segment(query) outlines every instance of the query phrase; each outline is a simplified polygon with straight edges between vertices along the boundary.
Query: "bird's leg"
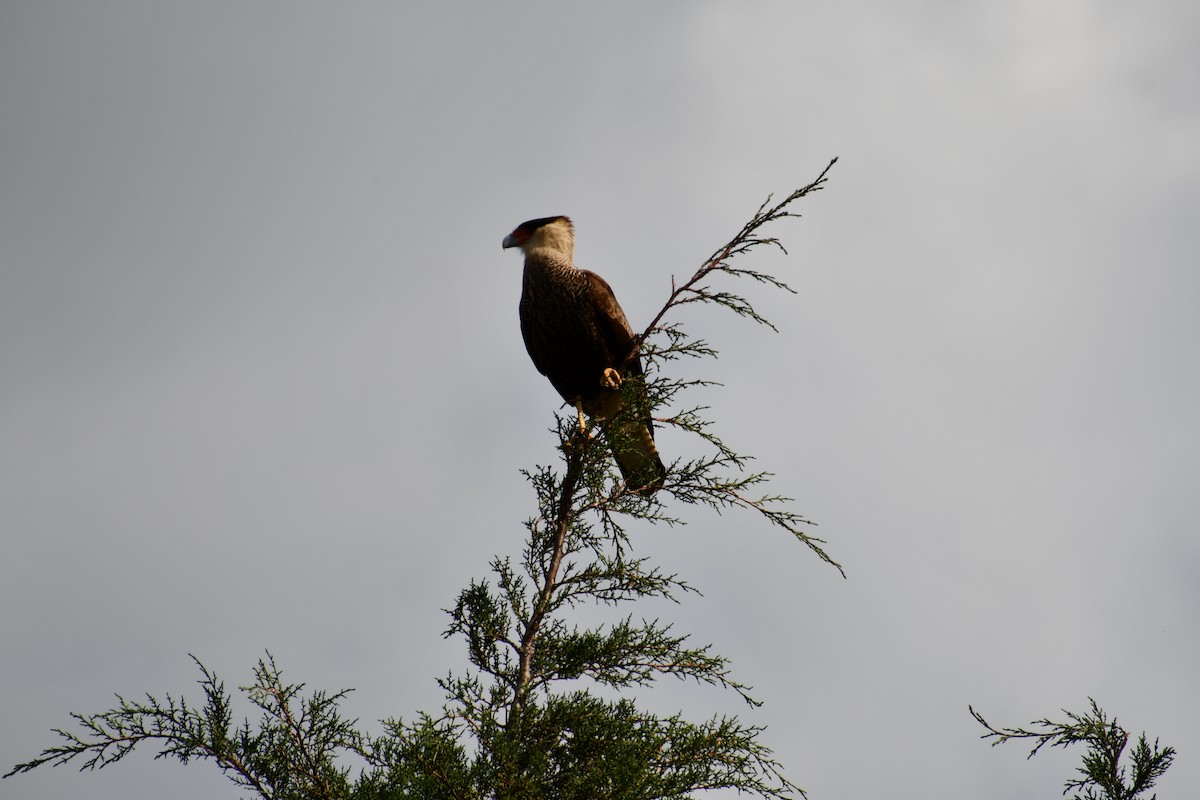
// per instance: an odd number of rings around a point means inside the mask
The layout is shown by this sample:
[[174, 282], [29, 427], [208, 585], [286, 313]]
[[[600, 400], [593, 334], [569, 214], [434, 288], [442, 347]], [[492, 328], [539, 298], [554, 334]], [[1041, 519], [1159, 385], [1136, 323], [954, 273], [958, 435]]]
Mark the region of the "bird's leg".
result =
[[619, 372], [615, 369], [611, 367], [606, 367], [602, 373], [601, 384], [606, 388], [615, 390], [620, 388], [622, 382], [622, 378]]
[[586, 424], [581, 400], [576, 400], [576, 406], [580, 429], [580, 435], [590, 439], [595, 438], [600, 429], [596, 428], [589, 431]]

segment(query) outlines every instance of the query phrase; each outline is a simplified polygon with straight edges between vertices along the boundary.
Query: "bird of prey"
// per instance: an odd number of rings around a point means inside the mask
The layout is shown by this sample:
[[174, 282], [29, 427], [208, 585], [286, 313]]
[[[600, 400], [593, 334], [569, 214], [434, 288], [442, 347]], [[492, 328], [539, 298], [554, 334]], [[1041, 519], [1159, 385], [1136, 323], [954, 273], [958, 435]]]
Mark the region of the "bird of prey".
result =
[[[537, 370], [547, 377], [565, 401], [575, 407], [583, 430], [585, 413], [599, 423], [626, 484], [632, 489], [654, 491], [661, 487], [667, 473], [653, 440], [653, 425], [645, 400], [645, 386], [640, 358], [633, 352], [634, 333], [609, 284], [596, 273], [578, 268], [573, 264], [574, 226], [565, 215], [527, 220], [516, 227], [502, 242], [503, 248], [519, 248], [525, 255], [522, 294], [519, 307], [521, 332], [528, 352]], [[634, 414], [620, 414], [626, 401], [642, 410]]]

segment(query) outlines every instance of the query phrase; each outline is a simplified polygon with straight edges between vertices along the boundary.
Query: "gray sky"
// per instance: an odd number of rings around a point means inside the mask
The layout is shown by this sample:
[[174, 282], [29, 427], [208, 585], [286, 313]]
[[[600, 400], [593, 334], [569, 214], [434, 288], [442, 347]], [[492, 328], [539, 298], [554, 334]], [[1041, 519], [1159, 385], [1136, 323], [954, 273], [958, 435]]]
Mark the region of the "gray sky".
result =
[[[1136, 733], [1144, 729], [1180, 750], [1159, 796], [1200, 797], [1200, 540], [1197, 535], [1200, 147], [1200, 7], [1193, 2], [825, 3], [394, 4], [5, 2], [0, 9], [0, 625], [0, 767], [35, 756], [72, 712], [107, 709], [115, 692], [195, 692], [192, 652], [236, 686], [268, 647], [291, 678], [318, 688], [356, 687], [346, 711], [367, 721], [441, 707], [435, 678], [466, 664], [461, 643], [439, 638], [455, 595], [497, 553], [517, 553], [533, 499], [517, 470], [553, 457], [548, 427], [558, 396], [528, 362], [517, 326], [520, 260], [498, 242], [520, 220], [564, 212], [577, 221], [577, 261], [609, 278], [635, 327], [765, 199], [805, 184], [836, 154], [828, 189], [803, 202], [804, 219], [777, 227], [791, 255], [760, 260], [799, 290], [797, 297], [753, 293], [781, 333], [720, 317], [693, 317], [722, 352], [710, 401], [726, 441], [758, 457], [848, 570], [848, 581], [749, 515], [697, 516], [686, 528], [634, 530], [639, 546], [706, 592], [662, 614], [726, 656], [767, 705], [754, 711], [715, 691], [668, 683], [646, 698], [656, 709], [741, 713], [813, 797], [1053, 798], [1082, 755], [988, 748], [966, 710], [970, 702], [998, 723], [1018, 724], [1096, 699]], [[47, 770], [0, 783], [4, 798], [237, 797], [215, 768], [151, 761], [149, 750], [97, 775]], [[664, 457], [685, 444], [663, 435]]]

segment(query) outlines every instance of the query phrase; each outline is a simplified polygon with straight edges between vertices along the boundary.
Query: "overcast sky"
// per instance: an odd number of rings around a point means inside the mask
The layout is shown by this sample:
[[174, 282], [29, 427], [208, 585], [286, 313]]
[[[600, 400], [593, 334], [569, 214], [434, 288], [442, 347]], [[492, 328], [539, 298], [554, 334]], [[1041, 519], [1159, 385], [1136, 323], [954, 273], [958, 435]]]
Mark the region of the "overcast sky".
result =
[[[662, 614], [701, 643], [710, 642], [767, 704], [756, 711], [714, 690], [666, 683], [645, 702], [700, 718], [729, 711], [760, 725], [792, 780], [820, 798], [1055, 798], [1083, 753], [1026, 754], [981, 743], [967, 704], [1008, 725], [1099, 702], [1135, 733], [1144, 730], [1180, 750], [1160, 797], [1200, 797], [1200, 374], [1200, 49], [1200, 6], [1190, 0], [853, 3], [308, 3], [2, 2], [0, 15], [0, 769], [38, 754], [72, 712], [105, 710], [116, 693], [197, 693], [192, 652], [236, 687], [268, 648], [291, 679], [322, 689], [356, 688], [345, 709], [365, 722], [441, 708], [435, 679], [466, 664], [462, 643], [441, 638], [455, 594], [497, 554], [518, 554], [533, 499], [518, 470], [551, 460], [555, 392], [527, 360], [517, 323], [521, 259], [499, 240], [525, 218], [567, 213], [577, 222], [577, 263], [604, 274], [639, 329], [682, 276], [736, 232], [763, 199], [806, 184], [836, 155], [828, 185], [775, 230], [791, 253], [758, 261], [797, 288], [797, 296], [751, 292], [780, 333], [717, 315], [684, 316], [723, 353], [704, 373], [725, 383], [705, 396], [725, 439], [771, 471], [847, 571], [846, 581], [793, 540], [745, 515], [688, 514], [683, 529], [634, 528], [639, 547], [706, 593]], [[0, 783], [6, 799], [238, 797], [213, 766], [153, 761], [150, 749], [96, 775], [46, 769]], [[685, 444], [663, 435], [663, 457]]]

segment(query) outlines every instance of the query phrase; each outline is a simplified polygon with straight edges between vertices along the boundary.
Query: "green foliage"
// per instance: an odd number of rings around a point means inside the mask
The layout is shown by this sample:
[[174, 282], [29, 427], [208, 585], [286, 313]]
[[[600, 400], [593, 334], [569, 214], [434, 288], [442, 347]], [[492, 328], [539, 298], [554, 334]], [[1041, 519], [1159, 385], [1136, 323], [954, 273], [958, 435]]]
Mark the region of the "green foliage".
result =
[[[581, 604], [611, 608], [652, 597], [675, 602], [697, 590], [636, 554], [626, 528], [629, 522], [680, 524], [663, 503], [702, 505], [719, 511], [742, 508], [787, 531], [841, 571], [781, 495], [757, 495], [770, 474], [746, 470], [749, 460], [717, 438], [702, 406], [686, 406], [656, 422], [696, 436], [704, 454], [671, 463], [663, 488], [656, 492], [625, 486], [601, 437], [581, 429], [575, 415], [559, 416], [553, 429], [562, 461], [525, 472], [535, 494], [537, 512], [524, 523], [528, 536], [520, 555], [493, 558], [489, 579], [472, 581], [456, 598], [445, 635], [465, 642], [469, 667], [438, 680], [446, 699], [440, 713], [384, 721], [379, 735], [362, 733], [337, 710], [344, 693], [304, 695], [301, 684], [285, 684], [270, 655], [255, 669], [253, 685], [242, 689], [263, 715], [232, 728], [231, 697], [213, 674], [200, 664], [205, 704], [199, 710], [171, 697], [130, 704], [121, 697], [115, 709], [94, 715], [74, 714], [83, 733], [57, 732], [64, 741], [9, 773], [82, 759], [84, 769], [114, 764], [142, 742], [159, 747], [158, 757], [212, 759], [239, 786], [267, 799], [314, 798], [373, 800], [412, 798], [603, 800], [607, 798], [686, 798], [708, 789], [731, 789], [769, 799], [801, 795], [760, 740], [761, 728], [724, 716], [695, 721], [649, 713], [628, 697], [628, 692], [667, 676], [734, 692], [755, 707], [749, 688], [732, 677], [727, 659], [675, 630], [671, 623], [622, 612], [606, 623], [580, 628], [569, 616]], [[815, 181], [774, 205], [766, 202], [740, 232], [673, 292], [637, 342], [647, 370], [644, 394], [626, 380], [623, 413], [636, 419], [679, 404], [684, 393], [709, 383], [664, 377], [661, 365], [678, 359], [716, 357], [709, 343], [687, 336], [678, 322], [662, 322], [670, 312], [693, 302], [713, 304], [769, 326], [747, 299], [712, 283], [723, 276], [788, 289], [772, 276], [735, 266], [734, 258], [779, 241], [759, 233], [765, 225], [790, 216], [790, 204], [821, 188], [832, 162]], [[614, 689], [627, 693], [615, 701], [603, 696]]]
[[1074, 800], [1134, 800], [1150, 790], [1171, 765], [1176, 751], [1170, 747], [1160, 748], [1157, 738], [1152, 747], [1143, 732], [1129, 754], [1128, 764], [1120, 763], [1129, 741], [1129, 734], [1118, 725], [1115, 717], [1110, 720], [1094, 699], [1089, 698], [1090, 711], [1082, 715], [1064, 710], [1067, 722], [1053, 722], [1045, 718], [1031, 722], [1031, 729], [1017, 728], [995, 728], [986, 721], [980, 713], [969, 707], [971, 714], [988, 731], [980, 738], [991, 739], [993, 746], [1015, 739], [1029, 739], [1037, 742], [1026, 758], [1031, 758], [1045, 746], [1064, 747], [1080, 743], [1087, 747], [1082, 766], [1077, 770], [1081, 777], [1067, 781], [1063, 794], [1075, 791]]
[[45, 764], [62, 765], [81, 758], [81, 769], [97, 769], [120, 761], [139, 744], [150, 743], [160, 748], [156, 758], [174, 757], [185, 764], [192, 760], [211, 760], [238, 785], [266, 798], [284, 799], [317, 796], [331, 799], [349, 797], [348, 769], [334, 765], [337, 754], [359, 749], [361, 738], [352, 725], [338, 714], [338, 705], [348, 692], [301, 694], [304, 685], [286, 685], [270, 654], [254, 668], [254, 683], [242, 690], [262, 713], [256, 726], [246, 719], [236, 729], [232, 724], [232, 698], [218, 678], [198, 661], [204, 704], [198, 708], [168, 694], [162, 699], [147, 693], [145, 701], [130, 701], [118, 694], [116, 708], [94, 715], [72, 714], [83, 733], [55, 729], [65, 743], [47, 749], [36, 759], [15, 766], [4, 778]]

